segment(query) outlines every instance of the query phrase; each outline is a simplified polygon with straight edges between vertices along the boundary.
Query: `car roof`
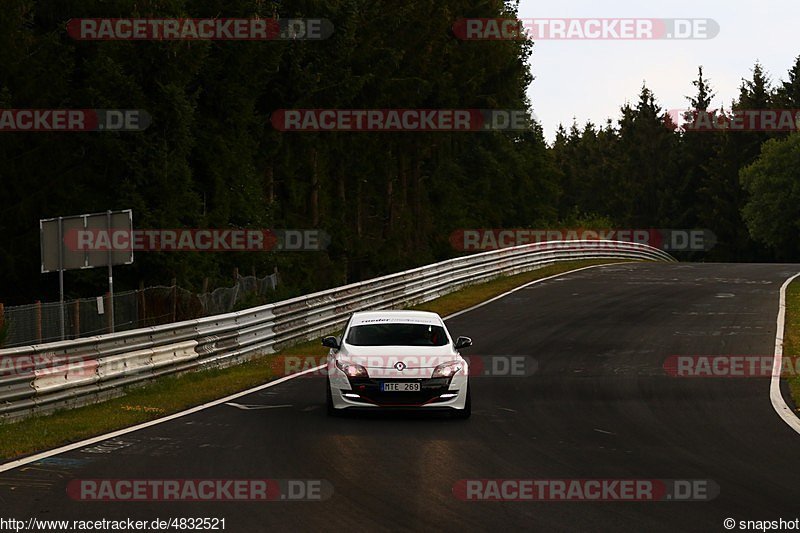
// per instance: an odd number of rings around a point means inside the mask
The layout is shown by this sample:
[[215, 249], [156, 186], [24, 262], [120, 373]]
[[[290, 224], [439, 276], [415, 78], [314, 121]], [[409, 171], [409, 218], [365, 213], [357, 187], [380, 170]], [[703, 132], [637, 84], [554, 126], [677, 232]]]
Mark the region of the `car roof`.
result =
[[360, 324], [378, 321], [395, 322], [404, 322], [434, 324], [442, 324], [442, 319], [437, 313], [422, 311], [394, 310], [383, 310], [379, 311], [365, 311], [353, 313], [351, 320], [351, 325], [355, 325]]

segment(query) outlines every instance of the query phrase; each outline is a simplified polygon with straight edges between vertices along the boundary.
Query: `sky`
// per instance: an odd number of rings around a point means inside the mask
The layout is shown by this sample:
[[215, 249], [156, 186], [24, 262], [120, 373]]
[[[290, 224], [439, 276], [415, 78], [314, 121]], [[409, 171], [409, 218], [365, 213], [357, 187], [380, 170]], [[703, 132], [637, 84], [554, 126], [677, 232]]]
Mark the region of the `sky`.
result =
[[537, 40], [534, 45], [530, 66], [535, 79], [528, 90], [534, 113], [542, 124], [548, 141], [552, 141], [559, 123], [568, 128], [575, 118], [581, 128], [588, 120], [602, 126], [610, 116], [616, 125], [620, 107], [626, 102], [636, 103], [643, 83], [654, 92], [658, 103], [664, 110], [688, 108], [686, 97], [695, 93], [692, 81], [696, 79], [698, 66], [702, 65], [716, 95], [712, 107], [728, 106], [737, 95], [743, 78], [750, 78], [753, 66], [757, 60], [763, 65], [774, 84], [787, 77], [787, 73], [800, 53], [800, 0], [678, 0], [662, 1], [649, 6], [640, 0], [564, 0], [546, 3], [539, 0], [520, 0], [519, 18], [663, 18], [714, 19], [721, 29], [715, 38], [703, 40]]

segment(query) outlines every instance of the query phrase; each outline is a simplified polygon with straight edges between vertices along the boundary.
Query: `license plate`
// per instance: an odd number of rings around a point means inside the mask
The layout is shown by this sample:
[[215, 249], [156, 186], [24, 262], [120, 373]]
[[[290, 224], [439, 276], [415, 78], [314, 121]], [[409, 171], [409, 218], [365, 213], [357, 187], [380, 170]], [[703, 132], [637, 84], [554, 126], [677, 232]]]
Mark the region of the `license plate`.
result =
[[381, 388], [382, 392], [417, 392], [421, 390], [420, 383], [391, 382], [390, 382], [383, 382]]

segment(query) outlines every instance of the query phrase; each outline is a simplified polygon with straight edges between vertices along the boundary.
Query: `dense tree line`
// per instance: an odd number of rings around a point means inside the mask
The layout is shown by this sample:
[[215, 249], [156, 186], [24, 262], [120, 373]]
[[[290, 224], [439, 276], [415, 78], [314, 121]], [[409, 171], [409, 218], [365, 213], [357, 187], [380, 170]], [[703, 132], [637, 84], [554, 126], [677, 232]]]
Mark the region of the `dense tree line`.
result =
[[786, 131], [739, 131], [732, 128], [677, 128], [678, 117], [697, 124], [698, 113], [707, 113], [710, 117], [727, 116], [738, 110], [800, 110], [800, 60], [798, 56], [786, 80], [772, 87], [762, 67], [757, 63], [748, 79], [743, 79], [738, 98], [726, 109], [712, 109], [714, 91], [701, 66], [694, 82], [694, 95], [687, 97], [685, 116], [677, 117], [661, 108], [652, 92], [644, 86], [635, 104], [625, 104], [616, 125], [609, 121], [602, 129], [589, 122], [581, 129], [574, 123], [568, 131], [561, 126], [551, 150], [559, 171], [558, 182], [563, 193], [559, 202], [559, 216], [563, 218], [576, 212], [607, 220], [622, 228], [707, 228], [714, 232], [719, 242], [709, 253], [689, 255], [688, 259], [734, 261], [800, 260], [800, 251], [795, 236], [798, 222], [797, 209], [788, 205], [800, 183], [800, 171], [797, 165], [797, 134]]
[[[769, 234], [774, 219], [760, 220], [758, 205], [780, 210], [782, 204], [753, 198], [771, 194], [770, 179], [792, 180], [791, 168], [779, 176], [768, 173], [785, 153], [796, 153], [797, 143], [774, 134], [676, 132], [664, 126], [667, 119], [653, 94], [644, 87], [637, 104], [623, 106], [618, 124], [564, 128], [549, 147], [538, 123], [525, 132], [457, 133], [307, 133], [275, 131], [269, 115], [279, 108], [417, 108], [530, 109], [525, 90], [533, 79], [528, 63], [534, 44], [523, 42], [461, 42], [451, 34], [455, 18], [515, 16], [515, 2], [458, 0], [369, 1], [361, 0], [5, 0], [0, 19], [0, 108], [141, 108], [153, 117], [152, 125], [142, 133], [5, 133], [0, 136], [0, 301], [10, 304], [57, 297], [55, 276], [39, 274], [39, 218], [132, 207], [137, 228], [321, 228], [332, 236], [327, 252], [211, 253], [139, 253], [135, 265], [117, 268], [117, 288], [163, 284], [175, 277], [183, 287], [198, 289], [207, 276], [217, 285], [229, 285], [232, 268], [265, 274], [278, 265], [290, 290], [300, 292], [362, 279], [456, 255], [448, 240], [454, 229], [476, 227], [550, 227], [594, 222], [627, 227], [708, 227], [721, 239], [712, 258], [728, 260], [798, 259], [795, 241]], [[70, 39], [64, 26], [71, 17], [323, 17], [333, 22], [336, 32], [326, 41], [214, 42], [87, 42]], [[800, 108], [800, 60], [787, 81], [773, 91], [758, 66], [734, 106]], [[104, 271], [69, 272], [66, 283], [70, 295], [95, 295], [105, 289]], [[710, 106], [712, 91], [701, 71], [692, 107]], [[764, 144], [764, 161], [756, 162]]]

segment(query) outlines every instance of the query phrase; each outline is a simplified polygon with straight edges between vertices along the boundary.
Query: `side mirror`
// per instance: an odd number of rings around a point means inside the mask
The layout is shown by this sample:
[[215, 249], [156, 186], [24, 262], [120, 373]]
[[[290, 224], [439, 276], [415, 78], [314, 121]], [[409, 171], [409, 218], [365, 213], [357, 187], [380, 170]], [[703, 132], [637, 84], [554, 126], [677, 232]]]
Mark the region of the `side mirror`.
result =
[[458, 349], [469, 347], [473, 345], [471, 338], [463, 336], [459, 336], [461, 337], [458, 337], [455, 343], [455, 348]]
[[322, 339], [322, 345], [331, 348], [335, 350], [337, 350], [341, 347], [336, 337], [332, 336], [327, 336]]

